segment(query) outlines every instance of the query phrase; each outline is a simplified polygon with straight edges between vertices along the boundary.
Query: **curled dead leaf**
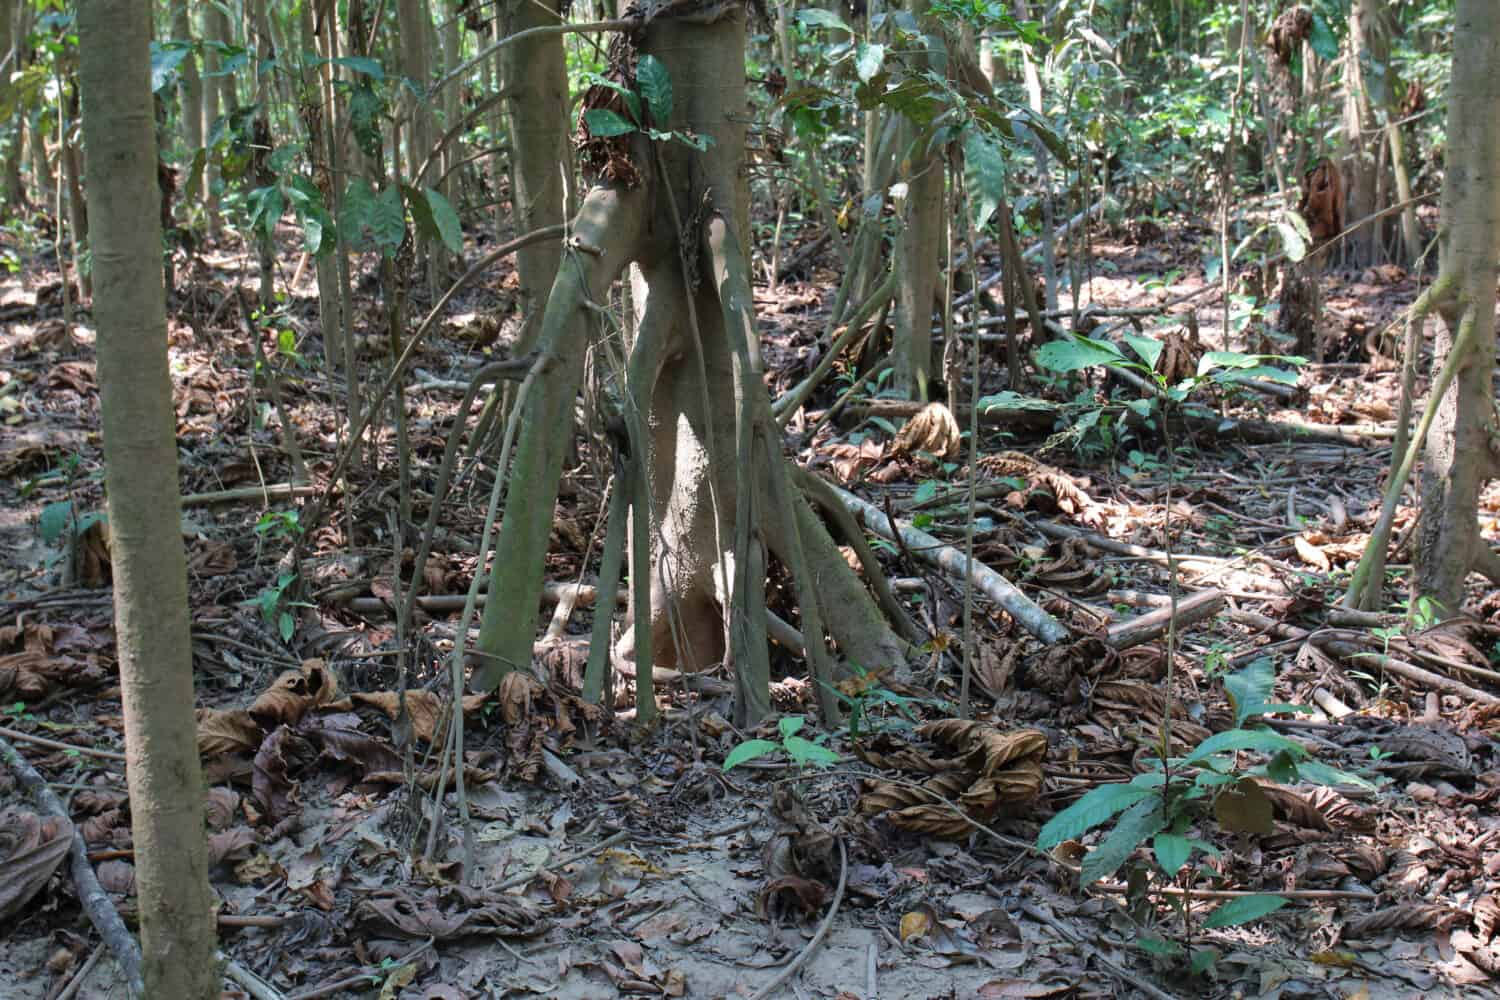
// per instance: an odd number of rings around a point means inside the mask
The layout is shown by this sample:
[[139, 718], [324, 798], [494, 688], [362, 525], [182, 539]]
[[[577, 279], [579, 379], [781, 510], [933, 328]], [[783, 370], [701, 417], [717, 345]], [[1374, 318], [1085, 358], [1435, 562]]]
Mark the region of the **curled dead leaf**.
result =
[[42, 889], [68, 852], [73, 841], [73, 824], [66, 817], [54, 816], [42, 817], [28, 811], [11, 808], [0, 812], [0, 922], [16, 914]]
[[923, 452], [944, 461], [956, 458], [961, 446], [961, 431], [955, 418], [944, 403], [934, 402], [925, 406], [902, 427], [891, 444], [892, 457], [913, 457]]

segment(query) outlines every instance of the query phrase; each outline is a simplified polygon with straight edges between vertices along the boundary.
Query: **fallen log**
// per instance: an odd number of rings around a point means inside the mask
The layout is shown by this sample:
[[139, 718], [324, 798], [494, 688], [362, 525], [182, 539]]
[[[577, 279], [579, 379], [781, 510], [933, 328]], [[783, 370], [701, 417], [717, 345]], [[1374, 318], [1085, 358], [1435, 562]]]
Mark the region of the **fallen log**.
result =
[[[1121, 650], [1143, 644], [1165, 634], [1175, 620], [1171, 604], [1113, 625], [1107, 631], [1105, 641], [1112, 649]], [[1176, 603], [1175, 627], [1179, 633], [1185, 627], [1211, 618], [1219, 613], [1226, 604], [1225, 594], [1216, 590], [1205, 590], [1185, 596]]]
[[959, 550], [908, 524], [892, 521], [884, 512], [842, 488], [830, 484], [832, 490], [851, 512], [863, 520], [865, 526], [886, 538], [903, 542], [916, 556], [961, 579], [967, 578], [980, 592], [998, 604], [1029, 632], [1046, 643], [1053, 644], [1066, 640], [1070, 634], [1068, 629], [1001, 575], [978, 561], [969, 562]]

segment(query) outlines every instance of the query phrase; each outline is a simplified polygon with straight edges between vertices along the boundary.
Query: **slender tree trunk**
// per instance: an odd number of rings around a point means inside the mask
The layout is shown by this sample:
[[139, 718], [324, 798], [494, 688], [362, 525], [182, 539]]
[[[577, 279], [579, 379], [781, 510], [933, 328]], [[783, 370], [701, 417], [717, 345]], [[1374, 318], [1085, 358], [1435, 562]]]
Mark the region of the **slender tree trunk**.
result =
[[1452, 77], [1449, 93], [1446, 170], [1442, 210], [1442, 274], [1456, 285], [1455, 292], [1439, 305], [1445, 319], [1435, 341], [1434, 371], [1439, 371], [1452, 351], [1462, 350], [1456, 379], [1444, 395], [1427, 438], [1422, 481], [1422, 509], [1418, 537], [1417, 594], [1431, 598], [1451, 613], [1461, 607], [1466, 576], [1485, 545], [1477, 524], [1477, 499], [1484, 482], [1494, 474], [1493, 429], [1494, 396], [1491, 383], [1495, 357], [1496, 260], [1500, 260], [1500, 118], [1495, 115], [1500, 99], [1500, 5], [1491, 0], [1457, 0]]
[[[1378, 18], [1378, 0], [1355, 0], [1350, 6], [1344, 68], [1344, 122], [1347, 178], [1347, 218], [1359, 220], [1379, 210], [1377, 194], [1379, 174], [1375, 152], [1382, 134], [1374, 115], [1370, 87], [1381, 81], [1371, 78], [1372, 73], [1382, 74], [1388, 57]], [[1368, 266], [1379, 261], [1381, 222], [1372, 222], [1361, 227], [1345, 238], [1349, 262], [1358, 267]]]
[[[190, 155], [202, 147], [204, 138], [203, 97], [204, 88], [198, 67], [196, 54], [189, 54], [180, 65], [181, 90], [180, 95], [181, 118], [184, 132], [184, 138]], [[190, 10], [190, 0], [172, 0], [173, 41], [190, 42], [195, 39]]]
[[[564, 204], [564, 171], [571, 172], [570, 132], [571, 128], [562, 35], [551, 35], [509, 46], [503, 53], [501, 77], [511, 96], [505, 102], [511, 145], [511, 216], [517, 234], [561, 223], [570, 207]], [[523, 313], [528, 318], [515, 348], [519, 353], [530, 350], [540, 332], [540, 309], [551, 289], [559, 265], [559, 245], [549, 241], [516, 253]], [[499, 13], [506, 36], [534, 27], [557, 23], [557, 0], [502, 0]]]
[[[0, 201], [14, 212], [26, 206], [26, 194], [20, 171], [22, 144], [22, 133], [19, 125], [23, 113], [18, 113], [11, 122], [0, 122], [7, 136], [3, 149], [0, 153]], [[0, 79], [6, 79], [20, 70], [20, 53], [14, 16], [16, 4], [9, 0], [0, 0], [0, 59], [4, 64]]]
[[146, 996], [205, 1000], [220, 996], [208, 882], [202, 781], [196, 745], [186, 569], [180, 521], [175, 424], [168, 365], [150, 73], [149, 9], [143, 5], [82, 0], [78, 14], [87, 178], [94, 237], [95, 301], [118, 654], [122, 694]]

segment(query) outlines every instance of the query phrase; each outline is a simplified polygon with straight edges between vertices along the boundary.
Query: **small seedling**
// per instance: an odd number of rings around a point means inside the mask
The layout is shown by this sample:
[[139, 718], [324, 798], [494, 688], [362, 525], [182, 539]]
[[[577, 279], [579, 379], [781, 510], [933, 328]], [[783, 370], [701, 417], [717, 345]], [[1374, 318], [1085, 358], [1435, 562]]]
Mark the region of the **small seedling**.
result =
[[761, 739], [749, 739], [734, 747], [726, 757], [722, 769], [726, 772], [746, 762], [776, 753], [783, 753], [800, 767], [812, 766], [823, 767], [839, 763], [842, 759], [841, 755], [821, 744], [827, 737], [823, 735], [811, 740], [797, 735], [806, 722], [803, 716], [788, 716], [780, 719], [778, 723], [780, 741]]

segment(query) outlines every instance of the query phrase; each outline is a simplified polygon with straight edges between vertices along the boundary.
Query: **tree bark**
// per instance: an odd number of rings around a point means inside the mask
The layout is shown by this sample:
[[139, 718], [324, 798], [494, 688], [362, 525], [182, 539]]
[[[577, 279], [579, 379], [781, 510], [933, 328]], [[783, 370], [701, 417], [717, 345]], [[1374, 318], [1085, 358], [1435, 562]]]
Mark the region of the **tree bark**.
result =
[[[1376, 150], [1382, 135], [1374, 114], [1370, 88], [1382, 82], [1384, 78], [1372, 79], [1370, 73], [1383, 73], [1387, 58], [1387, 47], [1380, 30], [1378, 0], [1354, 0], [1350, 7], [1344, 66], [1344, 131], [1348, 183], [1346, 219], [1362, 219], [1378, 211], [1377, 197], [1378, 177]], [[1346, 236], [1347, 260], [1355, 267], [1367, 267], [1379, 261], [1381, 223], [1373, 221]]]
[[[501, 51], [501, 78], [510, 95], [505, 104], [511, 147], [511, 223], [518, 234], [562, 223], [568, 208], [564, 202], [564, 171], [570, 173], [568, 86], [561, 35], [547, 35], [532, 40], [519, 42]], [[557, 243], [549, 242], [517, 251], [516, 262], [520, 281], [521, 309], [526, 321], [514, 350], [518, 355], [531, 351], [540, 335], [540, 311], [557, 275], [560, 251]], [[504, 0], [500, 16], [505, 35], [558, 22], [558, 0]]]
[[150, 73], [149, 8], [141, 5], [82, 0], [78, 14], [87, 178], [94, 247], [95, 299], [117, 643], [124, 717], [146, 996], [192, 999], [219, 997], [208, 881], [201, 771], [195, 740], [185, 557], [181, 539], [175, 425], [168, 365]]
[[1465, 580], [1481, 540], [1477, 522], [1477, 495], [1494, 466], [1492, 374], [1495, 354], [1495, 265], [1500, 256], [1500, 121], [1493, 112], [1500, 100], [1500, 7], [1491, 0], [1459, 0], [1456, 10], [1452, 77], [1448, 109], [1446, 172], [1442, 208], [1441, 273], [1456, 282], [1456, 293], [1438, 306], [1444, 318], [1435, 339], [1434, 371], [1440, 370], [1466, 326], [1471, 326], [1468, 350], [1461, 357], [1456, 377], [1443, 397], [1427, 440], [1422, 480], [1422, 512], [1418, 535], [1416, 591], [1451, 611], [1461, 606]]
[[626, 422], [644, 427], [630, 442], [647, 471], [646, 495], [632, 498], [632, 520], [649, 522], [649, 551], [631, 547], [632, 581], [649, 580], [649, 593], [631, 598], [630, 621], [644, 626], [616, 643], [616, 659], [635, 662], [638, 679], [653, 665], [698, 669], [730, 655], [742, 684], [739, 711], [752, 719], [766, 710], [765, 557], [772, 551], [792, 570], [802, 608], [806, 645], [816, 674], [830, 666], [824, 652], [824, 625], [845, 657], [868, 668], [904, 665], [905, 649], [800, 495], [792, 496], [760, 369], [743, 234], [748, 232], [748, 193], [744, 180], [744, 10], [735, 8], [690, 21], [666, 12], [639, 36], [640, 52], [658, 58], [674, 83], [671, 119], [656, 126], [714, 139], [705, 153], [673, 140], [655, 146], [642, 134], [631, 136], [630, 156], [642, 183], [630, 191], [597, 186], [585, 202], [575, 229], [588, 251], [565, 255], [544, 313], [540, 350], [557, 358], [552, 376], [532, 387], [494, 564], [497, 569], [477, 651], [487, 667], [477, 683], [492, 684], [501, 670], [529, 662], [537, 621], [513, 609], [536, 607], [565, 437], [590, 327], [584, 292], [599, 298], [628, 259], [639, 266], [633, 294], [640, 321], [627, 366]]

